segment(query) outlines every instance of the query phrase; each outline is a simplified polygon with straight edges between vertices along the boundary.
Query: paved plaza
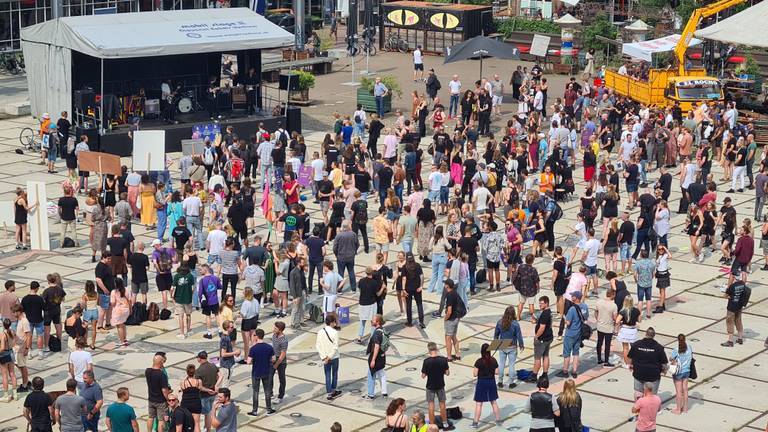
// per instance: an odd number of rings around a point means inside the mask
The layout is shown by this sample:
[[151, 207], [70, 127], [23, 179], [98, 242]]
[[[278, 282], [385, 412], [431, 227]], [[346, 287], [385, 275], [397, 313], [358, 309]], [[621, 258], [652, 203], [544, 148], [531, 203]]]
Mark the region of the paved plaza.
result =
[[[684, 234], [685, 216], [673, 214], [670, 240], [672, 285], [668, 291], [667, 312], [642, 321], [639, 328], [655, 327], [657, 340], [671, 351], [678, 333], [685, 333], [697, 359], [698, 377], [690, 386], [690, 413], [672, 415], [670, 405], [674, 405], [674, 389], [671, 378], [663, 376], [659, 393], [666, 407], [658, 417], [659, 431], [764, 431], [768, 420], [768, 352], [764, 343], [768, 335], [768, 272], [760, 271], [759, 252], [750, 274], [751, 302], [744, 312], [745, 344], [727, 348], [719, 345], [725, 340], [725, 300], [719, 288], [727, 279], [727, 269], [718, 265], [719, 252], [700, 263], [690, 263], [689, 238]], [[339, 304], [351, 307], [351, 323], [343, 326], [339, 380], [343, 395], [330, 403], [326, 398], [322, 365], [315, 350], [316, 325], [304, 331], [286, 330], [289, 341], [286, 396], [274, 416], [249, 417], [251, 395], [249, 366], [234, 367], [230, 387], [239, 409], [238, 431], [326, 432], [333, 421], [339, 421], [346, 431], [381, 431], [387, 400], [379, 397], [372, 401], [360, 400], [365, 388], [366, 364], [365, 346], [355, 343], [358, 326], [356, 293], [340, 295]], [[144, 374], [155, 351], [167, 351], [171, 386], [178, 391], [186, 364], [195, 363], [194, 355], [201, 350], [218, 355], [218, 341], [203, 339], [204, 325], [200, 312], [193, 313], [193, 337], [184, 340], [176, 339], [177, 320], [150, 322], [128, 328], [129, 347], [118, 348], [116, 330], [100, 334], [94, 356], [96, 378], [105, 390], [105, 405], [116, 399], [116, 388], [127, 385], [143, 431], [148, 396]], [[47, 273], [60, 272], [67, 295], [64, 307], [69, 310], [81, 297], [84, 281], [94, 278], [90, 247], [81, 240], [88, 238], [87, 226], [80, 224], [78, 234], [82, 248], [58, 250], [58, 219], [50, 215], [53, 251], [13, 251], [12, 226], [0, 238], [0, 280], [15, 279], [19, 297], [27, 294], [30, 281], [43, 281]], [[444, 354], [443, 321], [429, 316], [437, 307], [439, 296], [426, 293], [424, 298], [427, 329], [405, 326], [394, 295], [388, 295], [384, 309], [392, 344], [387, 356], [388, 398], [401, 397], [407, 401], [409, 413], [416, 408], [426, 411], [424, 384], [420, 371], [428, 340], [436, 342]], [[459, 327], [462, 359], [451, 364], [451, 375], [446, 379], [449, 407], [460, 406], [466, 417], [456, 423], [458, 431], [468, 431], [474, 406], [472, 367], [483, 343], [489, 342], [506, 306], [518, 300], [512, 286], [504, 286], [502, 292], [488, 293], [482, 284], [479, 294], [471, 298], [468, 313]], [[597, 367], [593, 338], [582, 351], [582, 361], [577, 383], [584, 402], [582, 418], [591, 431], [634, 431], [634, 423], [628, 422], [633, 399], [631, 372], [625, 369]], [[60, 160], [58, 174], [46, 174], [36, 154], [14, 154], [21, 128], [36, 124], [30, 117], [0, 120], [0, 200], [12, 200], [16, 187], [25, 187], [27, 180], [45, 180], [49, 201], [59, 197], [66, 170]], [[328, 124], [332, 110], [352, 114], [354, 89], [337, 85], [349, 79], [346, 71], [319, 77], [314, 94], [319, 103], [304, 112], [313, 119], [304, 124]], [[522, 382], [513, 390], [499, 391], [503, 427], [495, 427], [489, 406], [484, 407], [480, 430], [527, 431], [531, 417], [523, 411], [527, 396], [536, 386]], [[30, 360], [31, 375], [45, 378], [47, 391], [63, 390], [68, 373], [66, 352]], [[21, 401], [15, 401], [0, 407], [0, 430], [25, 430]], [[372, 65], [382, 70], [387, 66], [401, 71], [404, 92], [412, 88], [407, 56], [379, 56]], [[559, 242], [567, 242], [576, 217], [578, 199], [563, 203], [564, 216], [555, 227]], [[533, 362], [532, 341], [533, 323], [524, 319], [521, 323], [527, 349], [518, 356], [517, 369], [531, 369]], [[753, 191], [731, 195], [740, 220], [753, 214], [755, 200]], [[453, 71], [468, 77], [477, 77], [477, 63], [465, 62], [459, 66], [438, 70], [445, 88]], [[554, 298], [550, 287], [551, 261], [540, 258], [535, 265], [542, 276], [542, 293]], [[326, 131], [317, 129], [306, 133], [309, 157], [317, 149]], [[514, 63], [505, 68], [497, 61], [486, 61], [487, 74], [498, 71], [507, 82]], [[355, 264], [359, 278], [375, 256], [361, 251]], [[561, 366], [561, 342], [553, 341], [551, 375]], [[133, 234], [148, 245], [154, 232], [134, 224]], [[675, 176], [669, 207], [676, 210], [680, 196], [678, 180]], [[304, 202], [313, 221], [321, 219], [319, 208], [311, 199]], [[551, 97], [558, 97], [566, 77], [553, 77]], [[577, 195], [585, 188], [580, 166], [575, 172]], [[269, 335], [274, 320], [265, 317], [271, 309], [267, 307], [261, 325]], [[562, 388], [562, 379], [553, 377], [550, 392], [557, 394]], [[720, 182], [718, 205], [729, 188]], [[151, 281], [150, 302], [160, 298]], [[636, 285], [631, 277], [624, 277], [634, 295]], [[267, 224], [260, 218], [259, 231], [266, 236]], [[397, 102], [398, 106], [411, 105], [409, 96]], [[718, 166], [714, 168], [716, 180], [722, 176]], [[432, 272], [425, 264], [425, 281]], [[505, 113], [516, 107], [507, 103]], [[614, 355], [621, 351], [614, 341]], [[130, 167], [130, 157], [122, 161]], [[601, 280], [601, 296], [606, 282]], [[391, 263], [397, 254], [389, 253]]]

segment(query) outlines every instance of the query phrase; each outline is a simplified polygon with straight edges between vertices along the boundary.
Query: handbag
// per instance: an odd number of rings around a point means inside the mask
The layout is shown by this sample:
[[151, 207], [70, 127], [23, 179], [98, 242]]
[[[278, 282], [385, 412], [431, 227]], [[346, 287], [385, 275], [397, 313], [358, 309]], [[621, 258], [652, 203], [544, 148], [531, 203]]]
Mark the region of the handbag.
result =
[[697, 371], [695, 365], [695, 358], [692, 357], [691, 360], [689, 374], [689, 379], [696, 379], [698, 378]]
[[674, 364], [669, 364], [667, 371], [667, 372], [670, 376], [674, 376], [677, 372], [679, 368], [678, 364], [676, 363]]

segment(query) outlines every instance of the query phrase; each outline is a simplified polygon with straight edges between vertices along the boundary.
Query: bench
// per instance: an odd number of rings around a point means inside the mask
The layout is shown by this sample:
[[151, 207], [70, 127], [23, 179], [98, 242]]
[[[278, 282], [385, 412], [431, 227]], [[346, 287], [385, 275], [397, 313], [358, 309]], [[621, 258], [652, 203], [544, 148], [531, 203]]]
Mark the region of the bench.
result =
[[304, 70], [311, 69], [311, 72], [317, 75], [327, 74], [332, 72], [332, 65], [336, 58], [332, 57], [310, 57], [312, 58], [290, 61], [283, 61], [264, 64], [262, 67], [262, 79], [269, 82], [275, 82], [279, 80], [279, 74], [281, 70], [290, 69], [300, 69]]

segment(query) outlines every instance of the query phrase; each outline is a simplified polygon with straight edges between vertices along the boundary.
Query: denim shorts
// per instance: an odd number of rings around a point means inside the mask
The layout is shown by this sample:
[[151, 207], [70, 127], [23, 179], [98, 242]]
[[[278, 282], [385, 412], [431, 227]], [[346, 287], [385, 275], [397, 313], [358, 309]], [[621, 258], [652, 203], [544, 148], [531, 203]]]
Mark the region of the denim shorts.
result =
[[32, 334], [37, 334], [38, 336], [42, 336], [44, 332], [44, 325], [43, 321], [38, 323], [30, 323], [30, 330]]
[[645, 300], [650, 301], [652, 300], [652, 287], [642, 287], [638, 286], [638, 301], [642, 301], [641, 302]]
[[687, 372], [680, 374], [676, 374], [672, 376], [673, 380], [676, 381], [681, 381], [689, 378], [690, 377], [690, 373], [688, 372]]
[[201, 408], [201, 414], [205, 415], [209, 414], [212, 410], [213, 403], [216, 397], [215, 395], [212, 395], [208, 396], [200, 396], [202, 410]]
[[428, 199], [429, 199], [431, 203], [436, 204], [439, 200], [441, 191], [439, 190], [436, 191], [430, 190], [428, 194]]
[[567, 358], [571, 356], [571, 355], [578, 356], [580, 348], [581, 342], [580, 338], [577, 336], [565, 336], [563, 340], [563, 357]]
[[623, 243], [620, 246], [619, 254], [620, 252], [620, 257], [619, 257], [621, 261], [629, 261], [631, 258], [631, 244]]
[[83, 311], [83, 318], [82, 316], [83, 321], [88, 322], [92, 322], [97, 320], [98, 318], [98, 310], [96, 309], [87, 309]]
[[597, 275], [598, 273], [598, 267], [597, 265], [591, 266], [587, 265], [586, 268], [587, 268], [586, 275], [587, 276]]
[[98, 306], [103, 309], [109, 309], [110, 305], [110, 296], [108, 295], [103, 294], [99, 293], [98, 298], [99, 296], [98, 302]]
[[207, 258], [207, 263], [210, 265], [215, 264], [213, 263], [221, 264], [221, 259], [219, 255], [217, 254], [209, 254]]
[[449, 200], [449, 192], [450, 188], [447, 186], [441, 186], [440, 195], [440, 203], [443, 204], [448, 204]]

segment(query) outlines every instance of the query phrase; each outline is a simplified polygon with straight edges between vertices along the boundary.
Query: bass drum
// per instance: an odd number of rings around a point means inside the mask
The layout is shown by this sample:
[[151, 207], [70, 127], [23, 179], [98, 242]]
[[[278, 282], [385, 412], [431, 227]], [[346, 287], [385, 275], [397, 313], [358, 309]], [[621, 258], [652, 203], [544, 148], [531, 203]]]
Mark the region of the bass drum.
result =
[[193, 102], [191, 98], [189, 97], [183, 97], [178, 101], [177, 105], [178, 111], [183, 114], [186, 114], [192, 112], [193, 108]]

